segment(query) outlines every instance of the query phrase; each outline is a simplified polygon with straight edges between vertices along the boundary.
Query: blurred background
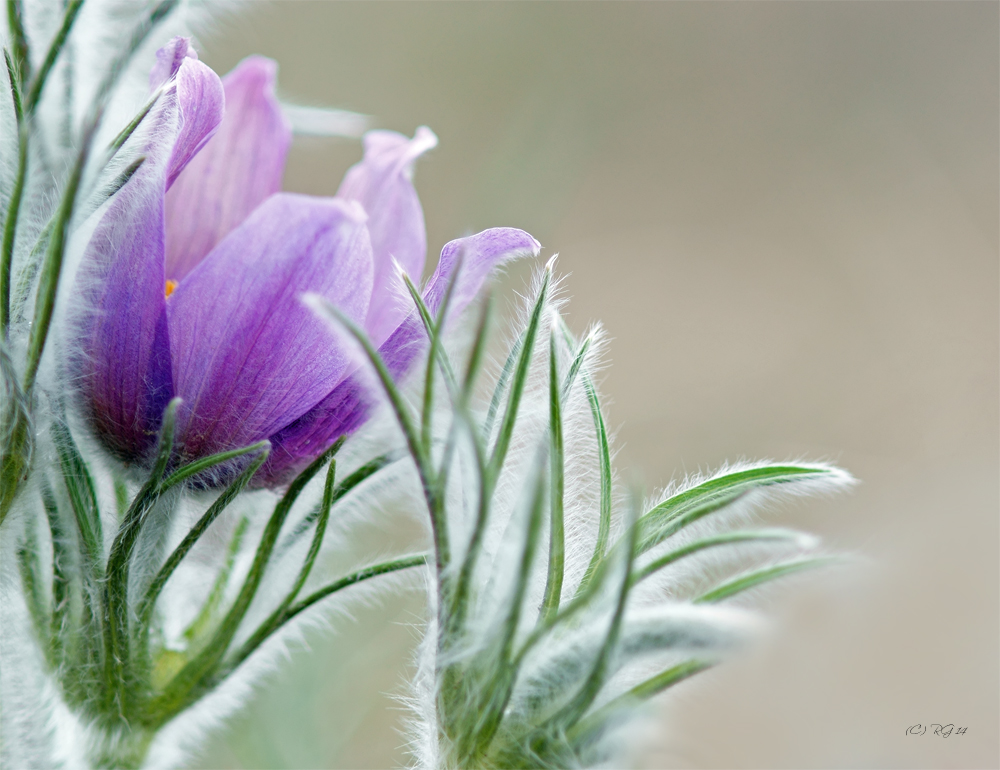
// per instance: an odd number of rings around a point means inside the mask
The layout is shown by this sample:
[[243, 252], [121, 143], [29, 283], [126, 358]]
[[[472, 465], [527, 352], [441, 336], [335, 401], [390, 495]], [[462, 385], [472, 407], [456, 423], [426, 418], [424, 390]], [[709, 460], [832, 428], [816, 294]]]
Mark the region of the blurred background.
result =
[[[417, 168], [416, 182], [427, 217], [431, 263], [445, 241], [495, 224], [526, 228], [561, 259], [575, 329], [600, 318], [612, 338], [604, 387], [618, 434], [618, 467], [637, 471], [650, 488], [728, 459], [805, 457], [836, 461], [863, 481], [853, 494], [779, 510], [771, 521], [820, 533], [832, 547], [860, 555], [856, 566], [776, 586], [765, 601], [775, 632], [753, 650], [661, 698], [631, 761], [640, 768], [998, 767], [998, 691], [998, 209], [998, 11], [998, 3], [390, 3], [251, 3], [201, 37], [202, 58], [222, 74], [253, 51], [279, 60], [281, 95], [296, 103], [347, 108], [371, 115], [374, 125], [406, 132], [427, 123], [442, 142]], [[201, 768], [389, 768], [407, 761], [399, 731], [405, 713], [392, 698], [403, 692], [424, 598], [417, 593], [385, 601], [314, 633], [199, 759]], [[298, 137], [290, 159], [285, 189], [331, 195], [362, 149], [357, 141]], [[906, 736], [915, 723], [953, 724], [965, 734]], [[524, 288], [526, 267], [504, 279], [510, 289]]]

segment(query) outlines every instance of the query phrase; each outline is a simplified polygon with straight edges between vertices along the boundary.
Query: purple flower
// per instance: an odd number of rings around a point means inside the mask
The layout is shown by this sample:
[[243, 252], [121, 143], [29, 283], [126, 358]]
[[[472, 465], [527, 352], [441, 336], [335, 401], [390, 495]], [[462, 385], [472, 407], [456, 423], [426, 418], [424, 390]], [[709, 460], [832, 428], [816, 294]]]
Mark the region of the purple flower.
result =
[[[366, 330], [397, 377], [404, 373], [425, 342], [421, 324], [396, 283], [393, 258], [413, 277], [421, 276], [427, 250], [422, 209], [410, 179], [414, 160], [438, 141], [429, 129], [419, 128], [413, 140], [386, 130], [366, 134], [364, 159], [348, 171], [336, 198], [279, 193], [291, 132], [274, 96], [275, 63], [260, 57], [247, 58], [222, 80], [199, 60], [186, 39], [176, 38], [158, 52], [150, 86], [163, 91], [143, 124], [143, 164], [107, 205], [86, 250], [81, 274], [80, 308], [75, 321], [76, 376], [94, 427], [105, 444], [123, 460], [147, 462], [167, 402], [181, 397], [175, 444], [187, 460], [269, 439], [273, 450], [257, 482], [279, 484], [367, 418], [374, 399], [353, 374], [354, 358], [301, 301], [306, 292], [323, 296]], [[492, 268], [516, 255], [538, 252], [539, 244], [522, 230], [494, 229], [447, 244], [424, 295], [435, 309], [460, 260], [453, 305], [457, 311], [475, 296]]]

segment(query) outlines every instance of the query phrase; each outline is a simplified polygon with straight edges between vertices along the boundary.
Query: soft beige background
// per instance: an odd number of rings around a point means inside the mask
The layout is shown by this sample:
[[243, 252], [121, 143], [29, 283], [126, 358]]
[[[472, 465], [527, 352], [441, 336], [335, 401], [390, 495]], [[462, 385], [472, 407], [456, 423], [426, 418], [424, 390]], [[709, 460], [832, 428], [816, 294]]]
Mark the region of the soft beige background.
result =
[[[308, 3], [253, 4], [202, 40], [203, 58], [223, 73], [251, 51], [279, 60], [283, 96], [298, 102], [349, 108], [370, 114], [378, 125], [407, 132], [428, 123], [442, 140], [416, 173], [433, 255], [450, 238], [495, 224], [524, 227], [562, 257], [576, 328], [601, 318], [613, 337], [605, 385], [623, 466], [637, 469], [650, 485], [739, 456], [832, 458], [864, 481], [853, 495], [780, 511], [777, 520], [819, 532], [831, 545], [862, 555], [858, 567], [782, 586], [769, 596], [776, 633], [756, 650], [665, 697], [633, 762], [639, 767], [998, 767], [998, 3]], [[202, 767], [385, 767], [404, 761], [391, 694], [401, 691], [422, 599], [410, 595], [310, 636], [310, 650], [260, 690], [257, 700], [201, 758]], [[353, 141], [298, 140], [285, 178], [287, 189], [330, 195], [361, 148]], [[906, 737], [909, 724], [937, 722], [968, 728], [965, 735]], [[524, 272], [507, 280], [520, 288]]]

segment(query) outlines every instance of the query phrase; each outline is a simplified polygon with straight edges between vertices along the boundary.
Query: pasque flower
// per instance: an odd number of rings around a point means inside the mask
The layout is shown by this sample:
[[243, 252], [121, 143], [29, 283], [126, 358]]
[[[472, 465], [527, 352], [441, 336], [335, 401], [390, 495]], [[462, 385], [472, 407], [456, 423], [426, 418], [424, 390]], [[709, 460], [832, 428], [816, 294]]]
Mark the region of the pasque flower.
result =
[[[92, 423], [104, 443], [121, 458], [138, 463], [148, 458], [166, 403], [175, 396], [182, 398], [175, 443], [183, 457], [192, 458], [269, 439], [273, 450], [258, 482], [279, 483], [367, 418], [372, 399], [355, 376], [353, 357], [301, 300], [304, 293], [319, 294], [364, 328], [396, 376], [402, 375], [422, 347], [424, 332], [398, 281], [394, 260], [411, 276], [420, 277], [427, 252], [423, 213], [411, 180], [413, 161], [438, 142], [430, 129], [420, 128], [412, 139], [385, 130], [366, 134], [364, 159], [348, 171], [336, 197], [316, 197], [279, 192], [292, 131], [274, 96], [275, 63], [261, 57], [248, 57], [222, 80], [200, 60], [182, 37], [159, 50], [150, 85], [160, 93], [134, 142], [140, 142], [144, 162], [106, 206], [84, 255], [79, 312], [74, 327], [77, 377]], [[538, 252], [538, 242], [519, 229], [494, 229], [447, 244], [424, 295], [434, 309], [457, 268], [452, 306], [458, 310], [475, 296], [492, 267], [515, 255]]]

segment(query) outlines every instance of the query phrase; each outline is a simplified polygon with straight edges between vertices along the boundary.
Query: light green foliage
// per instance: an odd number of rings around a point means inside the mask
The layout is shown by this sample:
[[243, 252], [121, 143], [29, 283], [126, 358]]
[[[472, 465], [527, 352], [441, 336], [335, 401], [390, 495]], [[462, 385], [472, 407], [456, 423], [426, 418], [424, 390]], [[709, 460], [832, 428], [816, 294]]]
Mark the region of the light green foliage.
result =
[[[794, 463], [744, 465], [686, 483], [646, 508], [633, 492], [627, 515], [616, 509], [608, 433], [594, 379], [594, 337], [576, 340], [562, 321], [551, 298], [552, 278], [548, 268], [498, 373], [484, 389], [477, 378], [488, 331], [488, 301], [474, 340], [465, 377], [459, 381], [443, 340], [446, 307], [433, 317], [411, 283], [407, 284], [431, 343], [420, 410], [413, 409], [362, 332], [335, 309], [318, 300], [317, 307], [356, 337], [379, 376], [421, 478], [435, 544], [434, 617], [424, 647], [423, 691], [414, 696], [418, 725], [412, 742], [419, 764], [426, 767], [580, 767], [607, 761], [615, 756], [614, 730], [627, 724], [648, 699], [712, 665], [747, 634], [749, 619], [744, 611], [712, 606], [776, 578], [831, 561], [813, 554], [815, 539], [783, 529], [735, 529], [733, 514], [780, 492], [809, 493], [850, 484], [850, 476], [827, 465]], [[435, 412], [434, 380], [439, 374], [448, 392], [447, 410]], [[705, 555], [729, 556], [705, 572]], [[591, 457], [590, 470], [580, 476], [579, 457]], [[476, 394], [484, 390], [488, 398], [478, 413]], [[582, 504], [578, 493], [583, 486], [593, 493]], [[578, 518], [592, 523], [593, 531], [583, 533]]]

